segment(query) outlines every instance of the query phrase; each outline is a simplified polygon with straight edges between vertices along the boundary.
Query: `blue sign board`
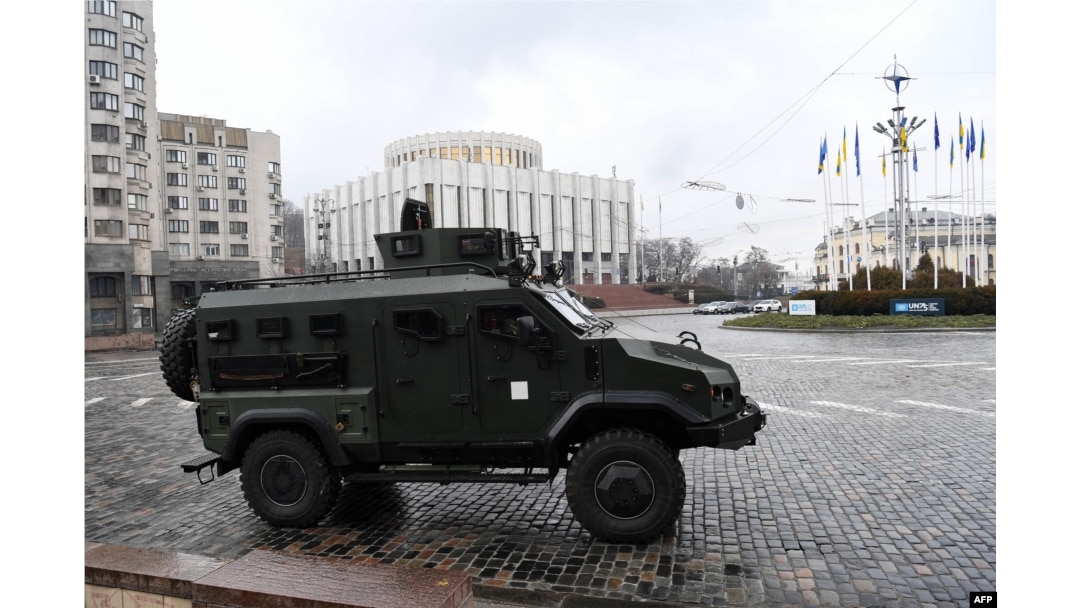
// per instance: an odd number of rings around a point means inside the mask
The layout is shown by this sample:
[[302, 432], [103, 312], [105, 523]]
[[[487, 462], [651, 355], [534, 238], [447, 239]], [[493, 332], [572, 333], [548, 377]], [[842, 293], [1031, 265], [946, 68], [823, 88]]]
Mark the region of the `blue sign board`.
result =
[[790, 290], [790, 295], [796, 295], [798, 292], [798, 287], [791, 287]]
[[944, 299], [940, 298], [914, 298], [912, 299], [890, 299], [889, 306], [891, 315], [911, 314], [912, 315], [945, 315], [945, 306]]

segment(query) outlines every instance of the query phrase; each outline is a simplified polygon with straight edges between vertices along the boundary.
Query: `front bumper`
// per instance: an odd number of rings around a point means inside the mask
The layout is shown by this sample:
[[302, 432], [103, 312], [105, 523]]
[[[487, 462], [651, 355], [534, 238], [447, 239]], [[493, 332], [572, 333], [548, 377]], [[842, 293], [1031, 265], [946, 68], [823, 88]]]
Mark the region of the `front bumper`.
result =
[[687, 428], [691, 447], [710, 447], [735, 450], [747, 445], [756, 445], [755, 433], [763, 429], [766, 424], [766, 417], [755, 400], [744, 395], [745, 406], [742, 411], [733, 417]]

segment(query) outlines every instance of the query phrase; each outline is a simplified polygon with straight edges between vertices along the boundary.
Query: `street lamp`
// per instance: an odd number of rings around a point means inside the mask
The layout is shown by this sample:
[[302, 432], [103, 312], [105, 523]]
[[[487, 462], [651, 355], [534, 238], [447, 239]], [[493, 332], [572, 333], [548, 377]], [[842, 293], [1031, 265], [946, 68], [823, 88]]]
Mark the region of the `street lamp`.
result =
[[321, 245], [321, 250], [319, 253], [318, 272], [322, 273], [326, 272], [327, 265], [331, 256], [331, 234], [330, 227], [331, 225], [330, 216], [337, 210], [332, 208], [334, 202], [333, 199], [327, 199], [319, 197], [313, 201], [317, 212], [319, 216], [318, 231], [318, 239]]

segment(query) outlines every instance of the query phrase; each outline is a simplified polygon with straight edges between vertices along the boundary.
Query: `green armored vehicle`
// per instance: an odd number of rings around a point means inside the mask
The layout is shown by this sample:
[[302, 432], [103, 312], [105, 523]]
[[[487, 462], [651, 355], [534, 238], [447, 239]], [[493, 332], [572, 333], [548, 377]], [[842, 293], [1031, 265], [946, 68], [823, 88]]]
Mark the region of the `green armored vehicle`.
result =
[[431, 229], [425, 203], [408, 200], [402, 214], [402, 232], [377, 235], [384, 269], [225, 282], [201, 297], [196, 308], [179, 311], [165, 331], [160, 362], [167, 385], [178, 397], [197, 402], [196, 424], [208, 453], [181, 465], [204, 483], [239, 467], [242, 490], [255, 515], [275, 526], [308, 527], [317, 524], [334, 505], [343, 482], [550, 482], [565, 468], [567, 502], [580, 524], [602, 541], [633, 542], [653, 540], [680, 515], [685, 495], [685, 476], [677, 456], [680, 449], [703, 447], [734, 449], [753, 444], [766, 419], [753, 399], [743, 395], [732, 366], [702, 351], [693, 334], [667, 337], [636, 326], [597, 318], [561, 285], [562, 263], [557, 261], [540, 271], [524, 248], [537, 240], [500, 229], [468, 228]]

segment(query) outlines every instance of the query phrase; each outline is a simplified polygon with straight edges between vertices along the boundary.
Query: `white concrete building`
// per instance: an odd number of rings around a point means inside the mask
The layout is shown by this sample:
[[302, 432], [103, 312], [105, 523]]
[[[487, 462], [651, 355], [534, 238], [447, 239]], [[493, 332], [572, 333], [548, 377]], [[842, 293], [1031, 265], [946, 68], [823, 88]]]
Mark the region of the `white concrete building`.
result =
[[308, 272], [381, 269], [382, 261], [374, 243], [374, 234], [399, 231], [399, 213], [406, 197], [429, 203], [433, 227], [497, 227], [539, 237], [540, 247], [536, 261], [542, 265], [559, 258], [565, 263], [567, 283], [637, 283], [637, 213], [633, 181], [544, 170], [541, 143], [518, 135], [483, 132], [445, 132], [405, 138], [385, 146], [385, 170], [304, 196], [305, 232], [309, 251]]

